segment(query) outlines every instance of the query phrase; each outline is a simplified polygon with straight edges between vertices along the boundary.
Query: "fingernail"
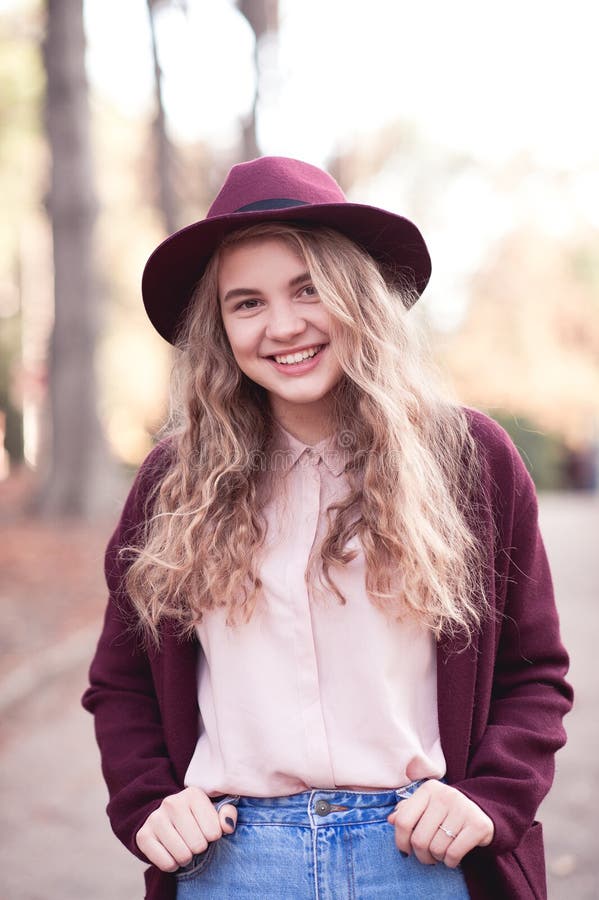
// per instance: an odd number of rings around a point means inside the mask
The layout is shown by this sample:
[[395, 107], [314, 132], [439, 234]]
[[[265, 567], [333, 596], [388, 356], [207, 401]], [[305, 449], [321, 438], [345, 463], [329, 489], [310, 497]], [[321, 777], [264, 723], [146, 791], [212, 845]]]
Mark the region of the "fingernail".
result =
[[235, 825], [234, 821], [233, 820], [230, 816], [226, 816], [225, 819], [226, 824], [228, 824], [231, 829], [233, 829]]

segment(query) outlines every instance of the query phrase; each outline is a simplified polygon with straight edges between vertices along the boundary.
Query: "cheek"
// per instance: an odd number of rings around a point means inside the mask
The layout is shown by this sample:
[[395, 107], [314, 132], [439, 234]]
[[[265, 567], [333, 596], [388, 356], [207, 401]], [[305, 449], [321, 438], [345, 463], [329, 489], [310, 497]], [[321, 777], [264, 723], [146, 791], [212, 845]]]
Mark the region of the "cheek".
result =
[[224, 323], [224, 329], [230, 346], [234, 356], [237, 358], [238, 355], [243, 354], [244, 350], [247, 345], [247, 334], [244, 329], [235, 326], [235, 322], [233, 325]]
[[322, 332], [328, 335], [330, 334], [330, 327], [331, 317], [328, 311], [321, 306], [316, 316], [314, 323]]
[[238, 367], [247, 375], [251, 377], [256, 365], [258, 361], [258, 351], [259, 341], [253, 330], [245, 327], [239, 328], [232, 328], [228, 334], [229, 343], [233, 357]]

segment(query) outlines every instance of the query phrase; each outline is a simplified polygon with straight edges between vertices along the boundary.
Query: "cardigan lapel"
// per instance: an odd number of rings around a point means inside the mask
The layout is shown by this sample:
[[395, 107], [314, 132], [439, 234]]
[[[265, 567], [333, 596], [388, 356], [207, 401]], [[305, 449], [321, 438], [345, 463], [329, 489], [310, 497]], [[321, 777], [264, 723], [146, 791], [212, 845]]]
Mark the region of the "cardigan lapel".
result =
[[438, 716], [441, 744], [447, 764], [447, 776], [449, 783], [465, 778], [470, 746], [478, 656], [478, 635], [474, 633], [471, 645], [463, 650], [463, 638], [461, 645], [459, 639], [442, 638], [437, 645], [437, 694]]

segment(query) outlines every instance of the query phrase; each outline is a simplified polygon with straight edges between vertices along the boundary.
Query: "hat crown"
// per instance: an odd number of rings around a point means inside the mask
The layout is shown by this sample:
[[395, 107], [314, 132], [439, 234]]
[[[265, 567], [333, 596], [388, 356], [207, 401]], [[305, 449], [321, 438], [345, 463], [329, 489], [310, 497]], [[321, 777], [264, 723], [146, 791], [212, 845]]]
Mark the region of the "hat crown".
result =
[[207, 218], [231, 214], [240, 211], [253, 204], [275, 201], [295, 201], [298, 205], [309, 204], [346, 203], [346, 198], [336, 181], [326, 172], [308, 163], [284, 157], [262, 157], [251, 161], [238, 164], [232, 167], [220, 191], [208, 211]]

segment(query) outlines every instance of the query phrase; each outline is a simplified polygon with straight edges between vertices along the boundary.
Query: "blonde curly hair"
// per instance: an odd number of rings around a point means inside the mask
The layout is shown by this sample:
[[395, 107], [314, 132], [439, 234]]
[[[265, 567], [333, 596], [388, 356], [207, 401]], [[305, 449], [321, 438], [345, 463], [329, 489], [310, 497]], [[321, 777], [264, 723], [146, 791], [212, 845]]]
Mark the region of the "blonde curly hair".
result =
[[367, 593], [372, 603], [394, 617], [415, 617], [436, 635], [462, 632], [468, 641], [486, 608], [483, 584], [483, 554], [468, 523], [478, 474], [477, 453], [464, 410], [443, 397], [409, 307], [409, 288], [391, 291], [372, 257], [333, 229], [278, 224], [261, 224], [232, 233], [222, 242], [197, 286], [179, 340], [172, 389], [171, 415], [164, 431], [170, 442], [171, 466], [154, 489], [143, 535], [137, 545], [126, 549], [129, 561], [125, 584], [145, 633], [158, 643], [161, 620], [173, 619], [183, 633], [190, 634], [208, 609], [226, 606], [230, 624], [248, 621], [261, 595], [260, 560], [267, 527], [261, 509], [276, 476], [260, 461], [268, 460], [276, 427], [265, 390], [244, 375], [235, 362], [221, 319], [217, 283], [220, 254], [241, 242], [268, 238], [282, 241], [303, 258], [322, 302], [330, 314], [330, 341], [344, 374], [332, 393], [332, 433], [343, 437], [343, 452], [351, 451], [346, 470], [349, 486], [347, 497], [330, 509], [328, 533], [310, 558], [306, 578], [318, 580], [344, 604], [345, 600], [332, 579], [334, 567], [345, 565], [355, 554], [345, 548], [356, 535], [364, 551]]

